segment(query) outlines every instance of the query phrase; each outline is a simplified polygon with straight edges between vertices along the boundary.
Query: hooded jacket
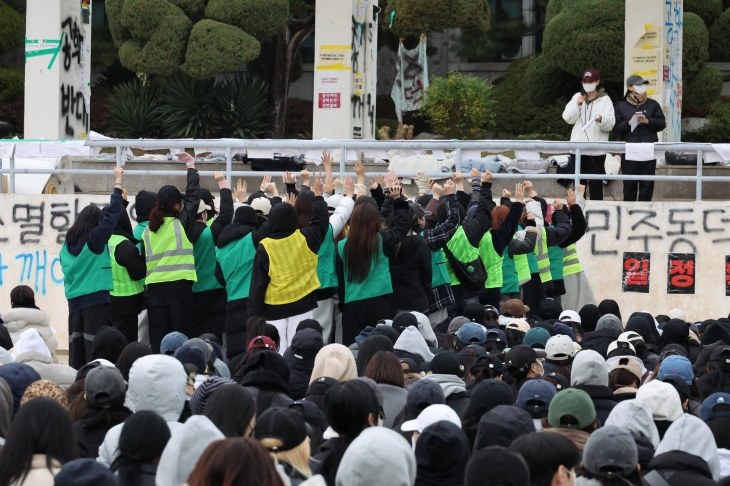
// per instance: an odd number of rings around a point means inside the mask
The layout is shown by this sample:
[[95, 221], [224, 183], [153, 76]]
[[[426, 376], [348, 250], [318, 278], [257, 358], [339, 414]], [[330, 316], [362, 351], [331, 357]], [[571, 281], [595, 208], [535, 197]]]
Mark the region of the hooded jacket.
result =
[[406, 351], [420, 356], [424, 361], [429, 362], [433, 359], [434, 355], [429, 348], [427, 343], [422, 335], [416, 327], [409, 326], [401, 333], [394, 345], [394, 349]]
[[295, 334], [292, 339], [291, 344], [284, 353], [284, 359], [290, 369], [290, 374], [288, 382], [289, 392], [289, 396], [294, 400], [300, 400], [305, 397], [309, 384], [317, 353], [323, 346], [323, 337], [321, 333], [314, 329], [303, 329]]
[[44, 341], [35, 328], [30, 328], [23, 332], [14, 347], [11, 356], [13, 356], [16, 362], [27, 364], [37, 371], [41, 378], [53, 381], [65, 389], [75, 382], [76, 378], [76, 370], [66, 365], [56, 364], [53, 362], [51, 353], [46, 346]]
[[383, 426], [392, 430], [396, 417], [405, 406], [407, 402], [407, 397], [408, 393], [405, 388], [383, 383], [379, 383], [378, 385], [383, 395], [383, 409], [385, 416], [383, 422]]
[[184, 425], [173, 432], [161, 456], [156, 475], [156, 486], [183, 486], [187, 481], [189, 475], [195, 468], [198, 461], [206, 449], [212, 442], [225, 439], [223, 434], [205, 415], [195, 415], [188, 419]]
[[704, 460], [707, 464], [714, 480], [720, 480], [720, 466], [716, 443], [712, 431], [701, 419], [689, 414], [684, 414], [674, 421], [665, 434], [655, 453], [655, 458], [670, 451], [681, 451], [698, 457]]
[[432, 326], [429, 319], [425, 314], [415, 311], [410, 312], [415, 316], [418, 322], [418, 329], [421, 334], [429, 347], [438, 348], [438, 341]]
[[[658, 138], [657, 133], [665, 129], [666, 125], [665, 115], [661, 107], [657, 101], [647, 96], [645, 102], [638, 107], [628, 102], [625, 98], [617, 103], [615, 107], [615, 125], [612, 131], [617, 135], [619, 135], [621, 140], [630, 143], [653, 143], [658, 142]], [[648, 124], [639, 123], [632, 132], [630, 122], [636, 112], [643, 112], [648, 121]]]
[[330, 377], [342, 382], [352, 380], [358, 378], [357, 367], [353, 354], [345, 345], [334, 343], [325, 346], [317, 353], [313, 370], [309, 382], [310, 384], [320, 377]]
[[122, 333], [113, 327], [109, 326], [103, 326], [97, 333], [92, 345], [92, 361], [98, 359], [105, 359], [112, 363], [116, 363], [117, 359], [128, 343], [126, 339]]
[[643, 471], [648, 470], [648, 465], [654, 455], [655, 449], [659, 445], [660, 441], [659, 433], [653, 420], [651, 407], [641, 400], [632, 399], [620, 402], [614, 408], [609, 415], [604, 425], [613, 425], [630, 432], [634, 438], [638, 451], [639, 463]]
[[290, 372], [283, 358], [274, 351], [265, 350], [251, 357], [245, 365], [243, 370], [244, 376], [240, 384], [249, 391], [257, 404], [257, 416], [265, 411], [258, 402], [261, 390], [275, 393], [269, 407], [286, 407], [293, 402], [289, 396], [288, 384]]
[[50, 352], [55, 362], [59, 362], [55, 353], [58, 347], [58, 343], [55, 337], [55, 333], [51, 327], [48, 314], [43, 310], [35, 308], [23, 308], [17, 307], [0, 312], [0, 321], [7, 329], [14, 345], [19, 340], [21, 335], [24, 331], [32, 328], [37, 330]]
[[591, 350], [595, 351], [604, 357], [607, 356], [608, 348], [610, 344], [618, 339], [620, 332], [609, 328], [604, 328], [604, 329], [593, 331], [584, 334], [581, 344], [583, 350]]
[[[159, 414], [167, 423], [171, 432], [182, 426], [178, 421], [185, 405], [186, 397], [187, 374], [180, 361], [170, 356], [160, 355], [151, 355], [136, 359], [130, 371], [126, 405], [133, 412], [144, 410], [149, 410]], [[123, 424], [119, 424], [109, 430], [99, 450], [99, 456], [97, 460], [109, 467], [116, 457], [118, 444]]]
[[383, 427], [371, 427], [366, 429], [350, 444], [341, 461], [336, 476], [336, 486], [368, 486], [377, 485], [400, 486], [413, 486], [416, 479], [417, 468], [414, 453], [410, 444], [399, 434]]
[[389, 264], [393, 290], [393, 297], [397, 309], [424, 311], [429, 310], [429, 294], [431, 293], [432, 275], [431, 251], [425, 239], [416, 233], [408, 236], [403, 237], [396, 247], [394, 255], [389, 258]]
[[[715, 484], [712, 473], [706, 461], [698, 456], [677, 450], [671, 451], [656, 455], [649, 463], [649, 471], [645, 476], [645, 482], [653, 486], [656, 484], [668, 484], [670, 486], [711, 486]], [[655, 480], [656, 476], [666, 482], [664, 483]]]
[[470, 447], [465, 434], [457, 425], [447, 421], [439, 421], [425, 428], [419, 435], [415, 450], [417, 473], [415, 486], [463, 486], [465, 473], [470, 453]]
[[[585, 96], [585, 101], [579, 106], [576, 99], [582, 94], [577, 92], [567, 104], [562, 115], [565, 122], [573, 125], [570, 142], [595, 142], [608, 141], [609, 135], [614, 126], [616, 118], [613, 103], [603, 88], [597, 88], [598, 92], [597, 97], [590, 101]], [[585, 131], [581, 129], [592, 120], [595, 116], [600, 114], [602, 117], [601, 121], [596, 121]]]
[[571, 387], [583, 390], [590, 396], [594, 404], [596, 411], [596, 416], [600, 424], [604, 424], [611, 411], [616, 405], [614, 394], [608, 386], [608, 372], [604, 358], [595, 351], [589, 350], [583, 350], [576, 355], [571, 370]]
[[[295, 302], [278, 305], [265, 304], [264, 299], [270, 281], [269, 272], [269, 256], [264, 246], [260, 244], [257, 249], [252, 272], [248, 309], [249, 316], [262, 316], [269, 320], [284, 319], [310, 311], [317, 307], [316, 290]], [[312, 207], [313, 217], [309, 226], [300, 230], [306, 241], [308, 249], [316, 255], [328, 231], [329, 224], [327, 204], [321, 197], [317, 197]], [[269, 215], [270, 233], [268, 238], [275, 239], [282, 239], [291, 236], [297, 229], [297, 214], [292, 205], [283, 203], [273, 207]]]
[[470, 399], [467, 395], [466, 390], [466, 386], [463, 380], [456, 375], [438, 374], [428, 374], [422, 379], [427, 379], [435, 381], [440, 385], [446, 398], [445, 404], [452, 408], [460, 418], [464, 409], [470, 404]]
[[96, 459], [99, 454], [99, 448], [103, 442], [108, 431], [113, 427], [124, 422], [132, 413], [130, 410], [123, 406], [124, 398], [122, 395], [120, 404], [105, 408], [88, 406], [84, 412], [81, 419], [73, 424], [74, 433], [79, 445], [80, 457]]

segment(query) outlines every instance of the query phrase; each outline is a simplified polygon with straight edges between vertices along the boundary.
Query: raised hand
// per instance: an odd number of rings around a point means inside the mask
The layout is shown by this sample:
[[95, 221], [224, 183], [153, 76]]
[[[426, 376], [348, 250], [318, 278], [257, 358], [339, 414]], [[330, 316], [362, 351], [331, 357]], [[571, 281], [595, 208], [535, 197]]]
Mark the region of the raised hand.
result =
[[487, 170], [484, 174], [482, 178], [482, 182], [491, 182], [493, 179], [493, 175], [491, 171], [489, 170]]
[[115, 181], [115, 186], [119, 185], [120, 190], [122, 184], [124, 169], [121, 167], [115, 167], [114, 169]]
[[351, 197], [354, 195], [355, 191], [355, 185], [354, 180], [351, 176], [347, 176], [345, 177], [344, 186], [344, 190], [345, 194], [347, 197]]
[[563, 209], [564, 203], [560, 200], [559, 199], [555, 199], [553, 202], [555, 212], [556, 211], [560, 211]]
[[567, 201], [568, 205], [575, 205], [577, 200], [577, 197], [574, 191], [568, 188], [567, 193]]
[[220, 182], [226, 180], [225, 175], [221, 172], [215, 172], [214, 175], [216, 182]]
[[333, 174], [326, 174], [324, 181], [323, 189], [324, 191], [325, 192], [329, 194], [333, 194], [334, 188], [334, 181], [332, 175]]
[[451, 195], [455, 193], [455, 186], [452, 180], [447, 180], [444, 185], [443, 190], [444, 195]]
[[272, 177], [268, 174], [265, 174], [263, 178], [260, 187], [261, 192], [266, 192], [266, 189], [271, 182]]
[[127, 201], [128, 199], [128, 193], [127, 189], [122, 189], [122, 196], [124, 201]]
[[473, 178], [474, 177], [480, 177], [482, 176], [481, 172], [477, 169], [476, 168], [472, 168], [470, 172], [470, 176]]
[[385, 187], [389, 187], [394, 184], [397, 180], [397, 174], [394, 170], [389, 170], [386, 175], [384, 179], [384, 181]]
[[578, 192], [577, 190], [579, 196], [584, 197], [585, 193], [586, 186], [581, 184], [577, 186]]
[[344, 184], [342, 180], [338, 177], [334, 180], [333, 184], [334, 188], [339, 188], [343, 186]]
[[383, 187], [384, 185], [384, 178], [382, 175], [378, 174], [379, 175], [375, 175], [372, 181], [372, 183], [370, 187], [371, 190], [377, 190], [378, 186]]
[[315, 196], [321, 196], [323, 192], [323, 190], [324, 184], [322, 180], [322, 176], [321, 171], [319, 174], [315, 176], [315, 179], [313, 189]]
[[398, 185], [392, 185], [390, 188], [388, 196], [389, 197], [395, 200], [401, 198], [402, 186]]
[[243, 202], [247, 200], [247, 182], [239, 178], [237, 181], [236, 188], [233, 193], [233, 197], [234, 201]]
[[[439, 199], [444, 189], [440, 184], [436, 183], [434, 183], [432, 187], [432, 190], [433, 198], [437, 200]], [[451, 182], [451, 186], [453, 187], [453, 183], [450, 179], [449, 182]]]
[[308, 170], [305, 169], [300, 172], [302, 179], [302, 184], [308, 186], [309, 186], [310, 180], [310, 174]]
[[505, 187], [502, 192], [502, 197], [505, 198], [511, 198], [511, 193]]
[[357, 183], [360, 184], [364, 185], [365, 181], [365, 170], [363, 162], [359, 160], [355, 163], [354, 168], [357, 178]]
[[287, 202], [293, 206], [294, 206], [297, 198], [297, 196], [296, 194], [292, 192], [293, 193], [287, 193]]
[[524, 197], [525, 193], [523, 184], [518, 183], [515, 187], [515, 198], [517, 202], [521, 203], [524, 201]]
[[329, 151], [325, 150], [323, 152], [321, 160], [327, 171], [331, 171], [332, 163], [333, 163], [333, 159]]
[[195, 160], [191, 155], [185, 152], [181, 152], [181, 153], [176, 154], [177, 159], [184, 163], [190, 168], [194, 168]]
[[526, 196], [529, 198], [533, 198], [537, 196], [537, 194], [534, 190], [533, 183], [530, 181], [524, 181], [524, 183], [523, 183]]
[[283, 176], [283, 180], [285, 184], [295, 184], [296, 182], [296, 176], [290, 172], [287, 171]]

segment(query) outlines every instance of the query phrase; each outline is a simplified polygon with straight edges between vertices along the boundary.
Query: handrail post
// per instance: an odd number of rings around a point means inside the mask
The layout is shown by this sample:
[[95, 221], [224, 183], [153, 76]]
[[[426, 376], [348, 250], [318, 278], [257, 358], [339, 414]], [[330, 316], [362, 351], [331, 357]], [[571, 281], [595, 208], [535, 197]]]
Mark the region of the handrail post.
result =
[[13, 152], [10, 157], [10, 171], [9, 184], [8, 193], [15, 193], [15, 153]]
[[227, 146], [226, 151], [226, 178], [228, 182], [230, 188], [233, 188], [231, 172], [232, 170], [232, 148]]
[[703, 159], [702, 161], [703, 155], [703, 150], [698, 150], [697, 155], [696, 188], [696, 200], [701, 202], [702, 198], [702, 189]]
[[340, 167], [339, 172], [340, 172], [339, 176], [340, 178], [344, 183], [344, 179], [346, 170], [346, 156], [347, 152], [345, 148], [341, 147], [339, 150], [340, 156]]
[[462, 149], [461, 148], [457, 148], [456, 152], [455, 161], [455, 172], [461, 172], [462, 151]]
[[[574, 187], [574, 191], [578, 194], [578, 186], [580, 185], [581, 163], [581, 149], [577, 147], [575, 155], [575, 170]], [[592, 193], [591, 196], [592, 198]]]

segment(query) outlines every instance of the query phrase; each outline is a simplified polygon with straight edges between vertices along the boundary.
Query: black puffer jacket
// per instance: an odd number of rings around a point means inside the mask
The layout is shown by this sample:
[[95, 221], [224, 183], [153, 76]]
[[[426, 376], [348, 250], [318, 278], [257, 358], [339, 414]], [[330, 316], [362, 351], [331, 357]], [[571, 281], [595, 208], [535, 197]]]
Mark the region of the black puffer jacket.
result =
[[610, 329], [603, 329], [594, 331], [584, 334], [581, 344], [583, 350], [588, 349], [596, 351], [605, 358], [610, 344], [618, 339], [619, 333]]
[[616, 402], [613, 393], [609, 387], [594, 385], [576, 385], [572, 387], [578, 389], [585, 391], [593, 401], [596, 412], [596, 416], [601, 426], [604, 424], [610, 413], [616, 405]]
[[284, 353], [284, 359], [290, 369], [290, 374], [288, 382], [289, 392], [289, 396], [294, 400], [300, 400], [304, 398], [308, 389], [316, 355], [323, 346], [323, 337], [321, 333], [314, 329], [303, 329], [295, 334], [290, 345]]
[[[657, 133], [662, 131], [666, 126], [666, 120], [662, 109], [658, 102], [648, 97], [646, 102], [639, 107], [635, 106], [624, 100], [620, 101], [615, 107], [615, 115], [616, 119], [613, 131], [615, 134], [620, 136], [622, 141], [633, 143], [639, 143], [643, 142], [652, 143], [658, 142], [658, 138]], [[649, 122], [648, 124], [639, 123], [632, 133], [631, 129], [630, 121], [636, 112], [642, 112]]]
[[[671, 486], [711, 486], [715, 484], [709, 467], [705, 460], [697, 456], [680, 451], [671, 451], [656, 456], [650, 461], [649, 466], [650, 471], [644, 478], [645, 482], [651, 486], [659, 486], [667, 483]], [[664, 482], [659, 481], [661, 478]]]

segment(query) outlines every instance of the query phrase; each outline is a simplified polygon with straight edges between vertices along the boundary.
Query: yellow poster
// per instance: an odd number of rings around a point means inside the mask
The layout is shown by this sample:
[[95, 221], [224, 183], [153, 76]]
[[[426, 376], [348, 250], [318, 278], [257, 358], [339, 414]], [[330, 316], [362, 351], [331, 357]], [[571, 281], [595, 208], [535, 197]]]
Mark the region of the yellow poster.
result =
[[635, 45], [636, 48], [659, 47], [660, 43], [660, 37], [659, 25], [647, 24], [644, 27], [643, 32], [639, 39]]
[[351, 46], [343, 45], [320, 45], [319, 57], [316, 61], [316, 70], [342, 70], [349, 71], [351, 68]]
[[638, 49], [632, 49], [630, 53], [630, 70], [635, 73], [640, 74], [640, 73], [653, 74], [659, 70], [659, 50], [655, 48], [640, 48]]

